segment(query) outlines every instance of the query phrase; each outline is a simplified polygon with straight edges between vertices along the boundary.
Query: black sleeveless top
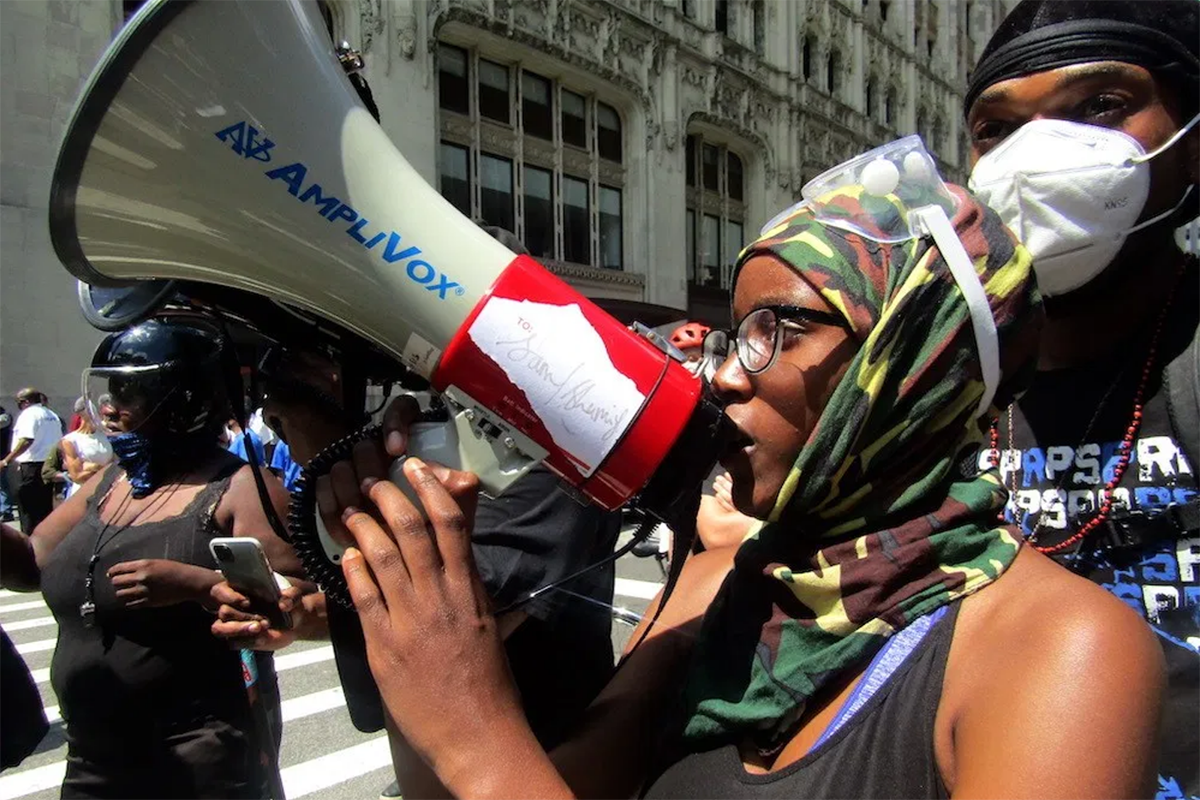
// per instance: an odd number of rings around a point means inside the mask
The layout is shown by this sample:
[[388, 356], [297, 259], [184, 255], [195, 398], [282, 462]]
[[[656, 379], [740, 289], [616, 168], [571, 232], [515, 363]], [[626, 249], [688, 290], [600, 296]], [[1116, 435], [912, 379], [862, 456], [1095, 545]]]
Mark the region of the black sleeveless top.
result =
[[[249, 708], [238, 651], [211, 635], [212, 614], [192, 602], [157, 608], [127, 608], [117, 600], [106, 570], [119, 563], [139, 559], [167, 559], [216, 569], [207, 544], [219, 532], [211, 518], [233, 475], [243, 462], [231, 458], [180, 515], [115, 531], [100, 520], [97, 508], [122, 470], [110, 467], [88, 502], [84, 517], [51, 554], [41, 572], [42, 592], [58, 624], [58, 638], [51, 666], [51, 681], [72, 737], [96, 735], [111, 737], [138, 736], [162, 737], [214, 718], [245, 728]], [[80, 613], [89, 561], [101, 533], [104, 538], [94, 570], [95, 623], [88, 628]]]
[[945, 667], [960, 603], [954, 603], [929, 632], [917, 651], [911, 654], [874, 695], [837, 732], [793, 764], [769, 774], [753, 774], [745, 771], [737, 745], [727, 745], [704, 752], [689, 754], [662, 772], [643, 797], [653, 798], [948, 798], [934, 757], [934, 722], [941, 695]]

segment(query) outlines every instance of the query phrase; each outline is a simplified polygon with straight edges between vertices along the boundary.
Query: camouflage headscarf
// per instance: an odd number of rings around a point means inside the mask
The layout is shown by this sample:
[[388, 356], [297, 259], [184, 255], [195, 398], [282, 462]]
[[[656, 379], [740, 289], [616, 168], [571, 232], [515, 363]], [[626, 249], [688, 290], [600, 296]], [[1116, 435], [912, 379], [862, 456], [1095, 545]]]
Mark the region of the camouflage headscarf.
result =
[[[860, 346], [784, 483], [769, 521], [739, 548], [733, 570], [706, 616], [685, 690], [685, 745], [694, 750], [750, 736], [764, 753], [780, 749], [794, 732], [809, 699], [854, 667], [864, 665], [892, 634], [914, 620], [994, 581], [1015, 558], [1020, 540], [996, 521], [1006, 495], [996, 471], [979, 472], [973, 465], [984, 431], [974, 416], [984, 389], [967, 304], [931, 238], [884, 245], [825, 225], [804, 206], [743, 250], [738, 268], [754, 255], [769, 254], [797, 270], [846, 320]], [[1042, 310], [1025, 249], [1016, 244], [996, 215], [953, 186], [962, 203], [951, 220], [983, 284], [997, 326], [1002, 376], [992, 406], [1006, 407], [1033, 375]], [[849, 187], [824, 198], [826, 207], [878, 218], [906, 212], [898, 197], [867, 197], [860, 187]]]

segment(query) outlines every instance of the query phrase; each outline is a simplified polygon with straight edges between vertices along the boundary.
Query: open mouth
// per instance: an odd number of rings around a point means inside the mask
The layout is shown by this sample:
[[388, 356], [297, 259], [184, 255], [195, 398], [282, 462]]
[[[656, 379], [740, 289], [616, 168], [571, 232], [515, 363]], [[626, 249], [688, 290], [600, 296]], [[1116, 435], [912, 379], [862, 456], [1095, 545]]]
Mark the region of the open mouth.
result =
[[755, 444], [754, 440], [739, 427], [734, 424], [737, 429], [736, 435], [732, 436], [727, 444], [722, 450], [719, 460], [723, 463], [727, 460], [750, 449]]

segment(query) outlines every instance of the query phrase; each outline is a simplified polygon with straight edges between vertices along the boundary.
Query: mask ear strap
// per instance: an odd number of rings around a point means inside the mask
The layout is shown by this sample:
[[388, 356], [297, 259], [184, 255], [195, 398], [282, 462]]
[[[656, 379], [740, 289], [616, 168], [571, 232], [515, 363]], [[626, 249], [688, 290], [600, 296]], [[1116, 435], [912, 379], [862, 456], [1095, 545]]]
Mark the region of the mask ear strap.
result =
[[975, 416], [980, 417], [987, 413], [997, 392], [1000, 376], [997, 329], [986, 292], [969, 256], [941, 206], [928, 206], [909, 211], [909, 223], [918, 235], [931, 235], [967, 303], [977, 348], [984, 388]]
[[1195, 187], [1190, 184], [1185, 190], [1179, 201], [1171, 208], [1126, 230], [1122, 235], [1127, 235], [1143, 229], [1170, 217], [1176, 213], [1185, 203]]
[[1130, 158], [1127, 163], [1131, 165], [1147, 161], [1155, 157], [1169, 149], [1173, 146], [1195, 126], [1200, 120], [1200, 112], [1192, 118], [1192, 119], [1179, 129], [1165, 142], [1157, 148], [1149, 153], [1141, 156]]

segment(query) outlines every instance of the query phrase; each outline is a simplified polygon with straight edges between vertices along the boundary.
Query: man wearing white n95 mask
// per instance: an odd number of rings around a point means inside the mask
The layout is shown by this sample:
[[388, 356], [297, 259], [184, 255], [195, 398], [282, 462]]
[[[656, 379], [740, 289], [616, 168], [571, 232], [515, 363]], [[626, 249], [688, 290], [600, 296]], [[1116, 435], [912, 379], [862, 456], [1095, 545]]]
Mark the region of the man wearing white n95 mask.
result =
[[[1200, 390], [1196, 366], [1200, 287], [1196, 257], [1176, 245], [1175, 228], [1198, 216], [1200, 66], [1197, 0], [1155, 0], [1127, 3], [1086, 0], [1022, 0], [997, 30], [972, 76], [965, 103], [974, 161], [970, 188], [995, 209], [1030, 250], [1047, 309], [1037, 378], [1029, 392], [999, 416], [992, 430], [992, 445], [979, 459], [998, 463], [1010, 495], [1006, 515], [1022, 526], [1030, 543], [1111, 591], [1143, 614], [1163, 645], [1170, 675], [1157, 788], [1161, 799], [1200, 795], [1200, 736], [1200, 509], [1195, 472], [1200, 464]], [[1087, 680], [1087, 665], [1081, 665], [1073, 679]]]

